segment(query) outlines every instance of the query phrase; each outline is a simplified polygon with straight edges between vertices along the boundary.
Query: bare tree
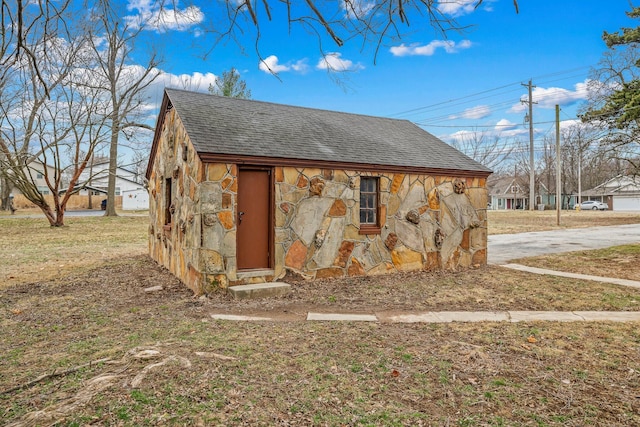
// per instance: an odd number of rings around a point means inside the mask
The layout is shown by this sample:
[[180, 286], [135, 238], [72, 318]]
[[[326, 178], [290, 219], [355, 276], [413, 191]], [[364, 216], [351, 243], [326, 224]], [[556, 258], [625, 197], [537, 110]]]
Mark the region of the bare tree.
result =
[[478, 162], [491, 169], [495, 172], [501, 172], [506, 166], [505, 161], [509, 159], [514, 149], [514, 141], [490, 134], [484, 131], [473, 131], [450, 143], [452, 146]]
[[[346, 0], [334, 2], [311, 0], [298, 1], [286, 0], [224, 0], [224, 17], [221, 22], [214, 22], [214, 28], [209, 30], [217, 37], [211, 50], [221, 41], [236, 40], [238, 35], [253, 34], [255, 39], [255, 48], [260, 59], [260, 41], [262, 33], [268, 30], [270, 21], [285, 21], [291, 30], [295, 25], [316, 36], [320, 52], [324, 55], [331, 51], [324, 47], [327, 41], [338, 49], [350, 41], [360, 44], [363, 49], [369, 46], [373, 47], [374, 63], [380, 49], [389, 41], [397, 42], [409, 33], [428, 31], [442, 34], [465, 29], [448, 12], [448, 3], [435, 0], [405, 0], [401, 1], [389, 0]], [[477, 0], [471, 3], [476, 8], [482, 5], [483, 0]], [[518, 1], [513, 0], [514, 10], [518, 13]], [[164, 2], [175, 6], [176, 0], [168, 0]], [[212, 7], [219, 7], [220, 2], [211, 2]], [[212, 16], [220, 16], [220, 11], [216, 11]]]
[[[603, 131], [602, 146], [607, 148], [609, 158], [626, 161], [631, 167], [631, 172], [640, 173], [640, 111], [640, 52], [638, 48], [640, 39], [640, 27], [634, 28], [622, 28], [618, 33], [603, 33], [603, 38], [608, 48], [598, 65], [591, 73], [591, 78], [588, 88], [588, 101], [583, 109], [582, 120]], [[631, 18], [640, 19], [640, 7], [634, 7], [626, 14]]]
[[616, 176], [631, 173], [628, 161], [619, 156], [612, 155], [612, 149], [608, 140], [606, 131], [589, 123], [577, 123], [562, 130], [562, 156], [563, 178], [563, 191], [570, 194], [579, 194], [583, 191], [591, 189]]
[[[45, 34], [48, 40], [54, 39], [60, 32], [65, 33], [64, 16], [69, 6], [70, 0], [65, 0], [58, 2], [39, 2], [35, 3], [23, 0], [16, 0], [10, 1], [2, 0], [0, 7], [0, 91], [0, 114], [6, 113], [14, 104], [16, 93], [14, 79], [27, 69], [35, 81], [31, 88], [36, 88], [47, 97], [52, 83], [49, 79], [45, 77], [43, 52], [38, 48], [43, 45], [35, 41], [45, 42]], [[16, 161], [6, 154], [6, 149], [12, 145], [11, 137], [7, 141], [7, 133], [11, 136], [15, 134], [12, 126], [8, 126], [8, 131], [0, 136], [0, 196], [2, 209], [7, 209], [9, 204], [9, 196], [14, 185], [12, 178], [15, 174], [8, 166]], [[30, 135], [26, 134], [27, 143], [22, 153], [24, 157], [28, 151]], [[34, 93], [34, 98], [42, 98], [38, 95]], [[6, 123], [5, 116], [2, 121]]]
[[96, 61], [90, 86], [103, 92], [107, 103], [107, 115], [110, 128], [109, 174], [106, 216], [116, 216], [115, 204], [116, 180], [119, 141], [122, 134], [130, 135], [135, 128], [152, 129], [148, 124], [138, 121], [136, 115], [139, 114], [145, 101], [145, 89], [160, 75], [157, 66], [159, 62], [153, 52], [144, 67], [133, 66], [133, 54], [137, 37], [143, 29], [143, 25], [130, 25], [122, 21], [118, 12], [108, 0], [99, 0], [94, 9], [94, 13], [87, 31], [90, 35], [89, 40]]
[[[546, 134], [543, 138], [543, 152], [541, 160], [542, 169], [539, 180], [545, 187], [548, 193], [551, 193], [556, 188], [557, 153], [555, 136], [554, 138]], [[542, 194], [539, 187], [536, 190], [536, 194]]]
[[149, 162], [149, 155], [148, 150], [137, 149], [139, 150], [134, 150], [132, 159], [131, 168], [135, 173], [136, 177], [136, 182], [142, 182], [144, 179], [148, 162]]
[[[108, 104], [101, 89], [88, 84], [92, 78], [92, 71], [96, 64], [92, 41], [82, 29], [71, 24], [76, 21], [61, 13], [47, 2], [29, 5], [41, 19], [30, 18], [30, 24], [24, 33], [7, 35], [17, 42], [16, 59], [3, 68], [1, 89], [0, 118], [2, 129], [0, 136], [0, 148], [4, 177], [30, 201], [41, 209], [52, 226], [63, 226], [65, 208], [70, 196], [77, 191], [76, 184], [97, 147], [105, 142]], [[27, 17], [21, 9], [22, 3], [18, 2], [15, 23]], [[35, 173], [42, 176], [45, 186], [38, 188]], [[16, 32], [21, 28], [20, 23], [6, 28]], [[50, 193], [52, 201], [45, 197], [44, 192]], [[39, 59], [34, 62], [32, 55]]]
[[[528, 141], [516, 140], [513, 144], [513, 148], [510, 157], [510, 162], [507, 162], [512, 170], [511, 175], [519, 177], [518, 181], [519, 185], [527, 194], [530, 190], [530, 180], [524, 178], [530, 176], [530, 149]], [[534, 151], [535, 164], [534, 177], [534, 190], [536, 195], [541, 195], [540, 188], [545, 172], [546, 161], [545, 156], [546, 152], [541, 153]], [[535, 203], [542, 202], [537, 197]]]
[[46, 31], [46, 24], [38, 30], [32, 29], [28, 49], [39, 57], [37, 66], [28, 58], [15, 62], [4, 75], [6, 79], [2, 89], [2, 102], [0, 106], [0, 121], [2, 125], [0, 136], [0, 150], [3, 154], [2, 163], [3, 174], [25, 197], [41, 209], [52, 225], [59, 225], [56, 215], [36, 186], [31, 165], [35, 161], [43, 162], [44, 152], [64, 139], [68, 135], [73, 118], [66, 120], [64, 129], [57, 127], [52, 133], [51, 128], [54, 124], [50, 115], [52, 111], [58, 109], [50, 105], [57, 103], [67, 80], [80, 57], [81, 41], [71, 43], [60, 37], [51, 37]]
[[47, 86], [44, 76], [40, 69], [40, 55], [37, 51], [37, 46], [33, 44], [34, 37], [40, 37], [45, 33], [50, 37], [55, 37], [60, 31], [64, 32], [64, 15], [68, 9], [71, 0], [56, 2], [47, 1], [35, 3], [31, 1], [19, 0], [8, 1], [2, 0], [0, 12], [1, 19], [0, 26], [0, 91], [7, 79], [7, 75], [16, 64], [28, 62], [34, 73], [34, 78], [39, 80], [46, 93]]
[[[82, 173], [90, 162], [96, 148], [104, 144], [108, 134], [104, 115], [97, 112], [102, 108], [100, 99], [97, 93], [87, 92], [84, 87], [80, 88], [73, 84], [64, 85], [55, 103], [50, 103], [41, 117], [44, 123], [40, 125], [39, 134], [44, 136], [39, 140], [55, 142], [45, 146], [41, 144], [41, 157], [45, 165], [54, 165], [54, 175], [50, 176], [45, 167], [44, 179], [53, 197], [53, 202], [56, 212], [56, 223], [51, 225], [62, 226], [65, 208], [70, 196], [77, 192], [76, 185]], [[63, 178], [66, 174], [69, 178], [63, 193], [57, 190], [63, 188]], [[62, 162], [69, 156], [72, 162], [65, 166]]]

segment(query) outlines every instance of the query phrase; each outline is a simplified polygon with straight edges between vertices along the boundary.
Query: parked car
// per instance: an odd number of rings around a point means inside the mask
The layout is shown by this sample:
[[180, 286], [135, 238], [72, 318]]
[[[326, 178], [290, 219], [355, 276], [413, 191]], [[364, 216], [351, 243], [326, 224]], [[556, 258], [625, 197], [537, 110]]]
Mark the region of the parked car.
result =
[[581, 210], [607, 210], [609, 209], [608, 204], [597, 201], [589, 200], [591, 201], [584, 201], [580, 204], [575, 207], [579, 206]]

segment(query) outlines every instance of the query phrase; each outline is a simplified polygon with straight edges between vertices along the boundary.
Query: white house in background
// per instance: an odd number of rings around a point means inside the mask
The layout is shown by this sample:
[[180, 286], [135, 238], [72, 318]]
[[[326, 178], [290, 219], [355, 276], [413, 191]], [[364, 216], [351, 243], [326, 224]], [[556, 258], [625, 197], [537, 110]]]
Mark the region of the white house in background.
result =
[[[83, 171], [78, 180], [79, 186], [87, 186], [106, 191], [108, 186], [109, 168], [109, 161], [94, 164], [91, 168], [88, 167]], [[116, 184], [115, 195], [120, 196], [126, 191], [132, 191], [143, 187], [140, 176], [135, 172], [121, 167], [117, 167], [116, 172]], [[78, 194], [83, 195], [87, 195], [89, 190], [83, 189]]]
[[591, 200], [601, 201], [608, 204], [610, 209], [620, 211], [624, 210], [631, 211], [640, 211], [640, 176], [629, 176], [619, 175], [592, 189], [582, 192], [582, 201]]
[[124, 190], [122, 193], [122, 210], [145, 210], [149, 209], [149, 194], [147, 190], [141, 186], [139, 188], [131, 190]]
[[[50, 190], [46, 183], [45, 176], [45, 169], [52, 182], [54, 180], [55, 170], [53, 166], [47, 164], [47, 165], [38, 160], [33, 160], [35, 161], [30, 162], [27, 167], [39, 192], [44, 195], [50, 194]], [[11, 191], [13, 195], [22, 194], [18, 188], [12, 187]]]

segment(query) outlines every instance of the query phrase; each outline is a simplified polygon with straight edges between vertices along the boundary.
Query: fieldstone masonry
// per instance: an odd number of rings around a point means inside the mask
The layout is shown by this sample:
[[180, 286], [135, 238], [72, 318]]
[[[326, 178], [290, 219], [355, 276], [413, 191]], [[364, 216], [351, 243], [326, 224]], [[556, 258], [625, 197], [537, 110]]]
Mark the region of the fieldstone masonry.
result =
[[[236, 265], [236, 245], [237, 165], [218, 163], [204, 164], [198, 157], [174, 110], [169, 110], [165, 119], [150, 179], [150, 209], [149, 248], [152, 257], [167, 268], [198, 294], [209, 292], [216, 288], [264, 280], [273, 281], [291, 272], [309, 279], [382, 274], [400, 271], [443, 268], [453, 269], [486, 263], [486, 210], [487, 192], [485, 179], [396, 173], [380, 173], [312, 168], [274, 167], [274, 229], [275, 262], [273, 276], [243, 279], [238, 276]], [[361, 234], [359, 220], [359, 183], [361, 175], [379, 177], [381, 234]], [[166, 198], [168, 182], [171, 177], [171, 221], [167, 220]]]
[[[451, 177], [377, 173], [337, 170], [276, 168], [276, 249], [285, 255], [283, 259], [276, 259], [276, 277], [290, 270], [309, 278], [375, 274], [406, 270], [467, 267], [486, 263], [486, 197], [485, 180], [481, 178], [465, 179]], [[379, 235], [360, 234], [359, 215], [359, 176], [379, 176], [382, 231]]]

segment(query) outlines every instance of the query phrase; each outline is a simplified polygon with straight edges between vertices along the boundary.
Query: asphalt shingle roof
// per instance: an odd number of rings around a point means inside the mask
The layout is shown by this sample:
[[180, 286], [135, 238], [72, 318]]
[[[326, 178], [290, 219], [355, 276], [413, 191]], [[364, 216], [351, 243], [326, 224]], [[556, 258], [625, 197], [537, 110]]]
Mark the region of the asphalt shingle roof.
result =
[[306, 108], [171, 89], [166, 89], [166, 94], [182, 121], [197, 153], [239, 155], [335, 162], [343, 162], [389, 166], [462, 170], [489, 173], [490, 170], [409, 121]]

